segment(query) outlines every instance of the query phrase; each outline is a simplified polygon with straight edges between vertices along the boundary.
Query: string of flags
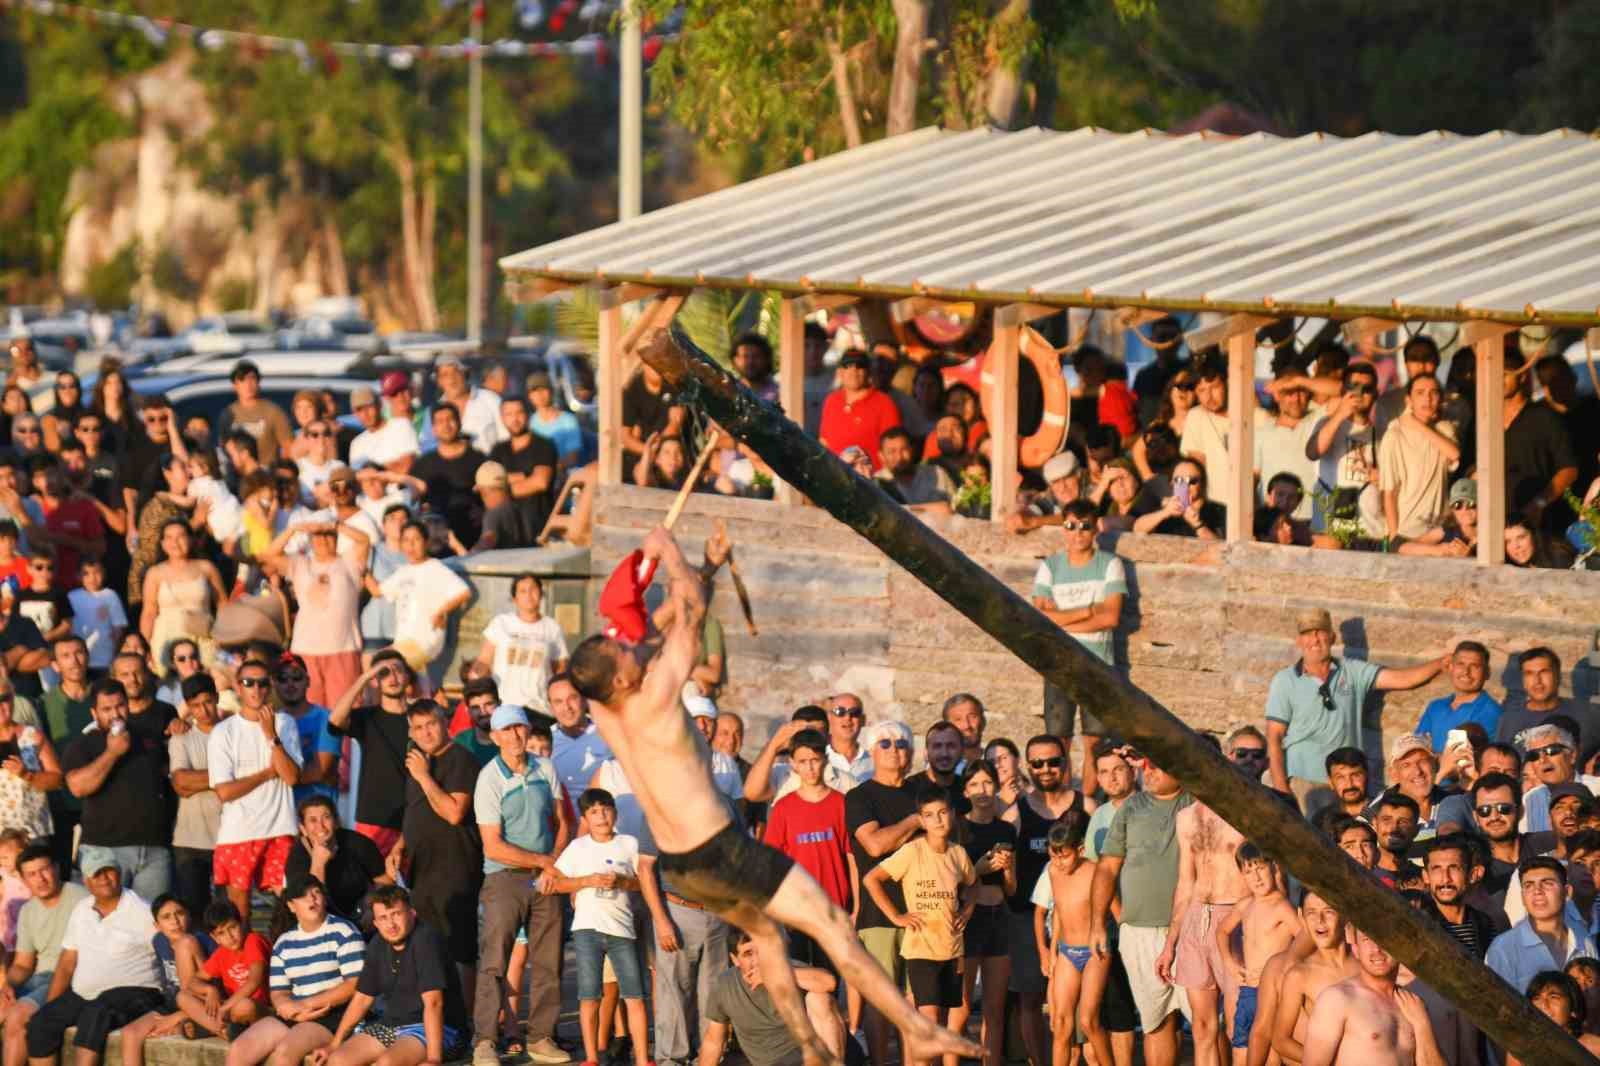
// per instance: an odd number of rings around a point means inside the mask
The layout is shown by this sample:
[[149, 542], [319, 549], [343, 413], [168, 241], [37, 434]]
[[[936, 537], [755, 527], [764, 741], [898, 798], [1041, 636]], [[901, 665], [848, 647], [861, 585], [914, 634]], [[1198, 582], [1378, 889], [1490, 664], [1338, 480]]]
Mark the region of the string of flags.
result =
[[[507, 38], [483, 43], [468, 37], [458, 42], [441, 44], [388, 44], [335, 41], [317, 41], [198, 26], [169, 19], [101, 9], [57, 0], [0, 0], [0, 12], [12, 8], [38, 15], [141, 32], [154, 47], [164, 47], [175, 38], [212, 53], [232, 48], [256, 59], [269, 54], [294, 54], [308, 71], [318, 64], [329, 74], [336, 73], [343, 59], [382, 61], [397, 70], [407, 70], [420, 61], [470, 59], [479, 53], [485, 58], [545, 58], [563, 56], [592, 57], [599, 63], [607, 62], [615, 48], [602, 33], [590, 33], [565, 41], [525, 41]], [[547, 19], [550, 30], [562, 33], [572, 17], [591, 22], [610, 11], [610, 5], [603, 0], [560, 0]], [[540, 0], [523, 0], [518, 6], [520, 22], [529, 29], [546, 19]], [[653, 61], [673, 34], [650, 34], [643, 39], [642, 52], [645, 62]]]

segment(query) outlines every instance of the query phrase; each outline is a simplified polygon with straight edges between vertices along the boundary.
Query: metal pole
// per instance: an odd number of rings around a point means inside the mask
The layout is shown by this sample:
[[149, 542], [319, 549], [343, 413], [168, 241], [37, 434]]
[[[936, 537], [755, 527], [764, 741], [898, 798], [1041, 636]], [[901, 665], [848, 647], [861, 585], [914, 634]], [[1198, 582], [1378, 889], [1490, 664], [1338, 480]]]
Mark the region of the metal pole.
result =
[[618, 218], [624, 221], [638, 216], [642, 210], [642, 41], [640, 21], [632, 3], [624, 5], [620, 61], [619, 179]]
[[481, 338], [484, 299], [483, 213], [482, 192], [482, 100], [483, 80], [482, 57], [485, 11], [484, 0], [476, 0], [472, 8], [472, 35], [473, 45], [469, 61], [469, 122], [468, 153], [469, 169], [467, 306], [466, 331], [468, 339], [477, 340]]

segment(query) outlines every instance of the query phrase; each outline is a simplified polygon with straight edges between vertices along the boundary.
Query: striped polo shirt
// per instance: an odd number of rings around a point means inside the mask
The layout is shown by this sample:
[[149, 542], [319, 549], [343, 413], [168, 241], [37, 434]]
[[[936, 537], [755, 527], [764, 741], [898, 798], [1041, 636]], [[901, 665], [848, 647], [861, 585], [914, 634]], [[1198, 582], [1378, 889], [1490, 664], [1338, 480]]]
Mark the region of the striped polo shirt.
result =
[[306, 998], [334, 988], [347, 979], [360, 977], [363, 969], [365, 946], [362, 936], [353, 924], [330, 914], [317, 929], [307, 932], [297, 925], [280, 936], [274, 946], [270, 960], [269, 987], [272, 991], [287, 991], [296, 999]]

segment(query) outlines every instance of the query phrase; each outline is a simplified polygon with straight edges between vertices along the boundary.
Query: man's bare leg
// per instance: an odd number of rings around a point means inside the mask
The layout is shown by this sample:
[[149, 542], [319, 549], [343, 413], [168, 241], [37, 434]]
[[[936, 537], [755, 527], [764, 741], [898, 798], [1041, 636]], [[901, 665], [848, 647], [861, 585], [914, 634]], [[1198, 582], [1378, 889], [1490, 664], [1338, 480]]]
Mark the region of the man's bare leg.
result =
[[947, 1054], [981, 1059], [984, 1051], [979, 1045], [933, 1023], [919, 1013], [862, 946], [847, 914], [832, 901], [804, 869], [794, 866], [763, 910], [767, 916], [810, 937], [823, 949], [836, 966], [841, 980], [858, 989], [863, 998], [902, 1033], [902, 1054], [906, 1059], [931, 1060]]
[[843, 1059], [845, 1034], [844, 1021], [832, 995], [818, 992], [805, 992], [804, 1003], [808, 1018], [822, 1041], [836, 1057]]
[[746, 931], [755, 943], [763, 983], [775, 1009], [800, 1047], [805, 1066], [843, 1066], [843, 1060], [822, 1041], [810, 1020], [787, 953], [787, 947], [782, 933], [775, 922], [752, 904], [740, 903], [731, 907], [713, 908], [714, 914]]
[[1152, 1031], [1145, 1033], [1143, 1042], [1145, 1066], [1176, 1066], [1180, 1044], [1179, 1028], [1177, 1018], [1179, 1012], [1173, 1011]]
[[28, 1061], [26, 1050], [26, 1031], [27, 1023], [37, 1009], [31, 1001], [17, 1000], [5, 1015], [3, 1030], [3, 1066], [23, 1066]]
[[1218, 1043], [1219, 1032], [1218, 1015], [1220, 989], [1189, 988], [1185, 990], [1191, 1010], [1190, 1021], [1194, 1046], [1194, 1056], [1195, 1066], [1224, 1066], [1219, 1058]]

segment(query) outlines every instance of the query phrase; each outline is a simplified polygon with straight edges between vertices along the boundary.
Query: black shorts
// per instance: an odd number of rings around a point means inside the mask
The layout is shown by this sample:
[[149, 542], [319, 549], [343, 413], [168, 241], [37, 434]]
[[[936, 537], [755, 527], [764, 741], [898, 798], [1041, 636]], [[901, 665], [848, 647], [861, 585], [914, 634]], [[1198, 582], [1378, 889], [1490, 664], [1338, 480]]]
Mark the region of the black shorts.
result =
[[704, 905], [715, 912], [744, 902], [765, 908], [795, 864], [792, 858], [753, 839], [731, 823], [688, 853], [660, 852], [657, 867], [679, 895]]
[[962, 1000], [962, 978], [959, 959], [946, 960], [905, 959], [907, 981], [914, 1004], [919, 1007], [938, 1007], [949, 1008], [960, 1007]]
[[1009, 909], [1005, 903], [990, 906], [977, 905], [964, 930], [964, 956], [968, 958], [1009, 956]]

